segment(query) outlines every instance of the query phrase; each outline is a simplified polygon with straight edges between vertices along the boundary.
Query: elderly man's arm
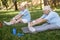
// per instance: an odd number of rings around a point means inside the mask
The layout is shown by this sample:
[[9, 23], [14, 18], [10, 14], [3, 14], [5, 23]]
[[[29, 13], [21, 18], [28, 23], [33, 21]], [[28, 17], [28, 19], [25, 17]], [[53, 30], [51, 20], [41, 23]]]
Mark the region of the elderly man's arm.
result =
[[35, 20], [31, 22], [30, 21], [30, 25], [31, 27], [37, 24], [40, 24], [47, 21], [46, 19], [39, 18]]

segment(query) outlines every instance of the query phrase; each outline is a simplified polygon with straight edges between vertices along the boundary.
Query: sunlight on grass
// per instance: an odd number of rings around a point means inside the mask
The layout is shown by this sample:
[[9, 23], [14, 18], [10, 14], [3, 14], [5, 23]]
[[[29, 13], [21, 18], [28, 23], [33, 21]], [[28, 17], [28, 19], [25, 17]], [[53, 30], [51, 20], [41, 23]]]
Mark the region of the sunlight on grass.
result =
[[53, 9], [56, 11], [60, 11], [60, 9]]
[[40, 6], [35, 9], [41, 9]]
[[[19, 12], [18, 11], [14, 12], [16, 11], [0, 11], [0, 15], [11, 15], [18, 14]], [[4, 13], [5, 14], [3, 14], [3, 13]]]
[[6, 13], [4, 14], [9, 15], [18, 14], [18, 12], [12, 12], [8, 13]]
[[60, 9], [56, 9], [56, 11], [60, 11]]

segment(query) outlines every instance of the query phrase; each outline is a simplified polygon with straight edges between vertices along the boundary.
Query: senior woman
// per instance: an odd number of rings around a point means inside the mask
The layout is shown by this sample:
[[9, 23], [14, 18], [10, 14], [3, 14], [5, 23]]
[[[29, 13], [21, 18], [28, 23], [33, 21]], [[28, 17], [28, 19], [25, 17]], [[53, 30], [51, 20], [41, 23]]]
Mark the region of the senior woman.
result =
[[[29, 27], [28, 27], [31, 32], [39, 32], [49, 30], [56, 29], [60, 29], [60, 18], [58, 14], [59, 13], [57, 13], [53, 11], [52, 10], [50, 6], [44, 6], [43, 11], [44, 14], [39, 18], [29, 23]], [[33, 27], [34, 25], [44, 23], [42, 22], [47, 22], [45, 23], [40, 26]]]

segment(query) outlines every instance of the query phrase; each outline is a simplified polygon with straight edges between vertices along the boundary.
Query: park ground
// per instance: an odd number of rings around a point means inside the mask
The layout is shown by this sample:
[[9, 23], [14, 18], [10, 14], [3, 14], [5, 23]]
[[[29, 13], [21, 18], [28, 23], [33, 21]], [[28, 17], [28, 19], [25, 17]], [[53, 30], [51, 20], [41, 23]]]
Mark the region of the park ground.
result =
[[[15, 28], [17, 29], [17, 34], [18, 32], [23, 33], [21, 29], [22, 27], [26, 27], [28, 25], [26, 24], [20, 23], [22, 24], [19, 23], [14, 25], [8, 26], [4, 26], [1, 28], [0, 29], [0, 40], [60, 40], [60, 30], [50, 30], [42, 32], [41, 32], [34, 34], [25, 34], [25, 35], [21, 37], [17, 37], [17, 36], [12, 34], [12, 29]], [[7, 21], [8, 21], [18, 13], [19, 13], [19, 11], [15, 11], [7, 10], [5, 11], [0, 11], [0, 22]], [[42, 10], [38, 9], [34, 9], [36, 10], [30, 10], [31, 14], [32, 20], [34, 20], [38, 18], [42, 15]], [[56, 11], [60, 16], [60, 9], [56, 9]]]

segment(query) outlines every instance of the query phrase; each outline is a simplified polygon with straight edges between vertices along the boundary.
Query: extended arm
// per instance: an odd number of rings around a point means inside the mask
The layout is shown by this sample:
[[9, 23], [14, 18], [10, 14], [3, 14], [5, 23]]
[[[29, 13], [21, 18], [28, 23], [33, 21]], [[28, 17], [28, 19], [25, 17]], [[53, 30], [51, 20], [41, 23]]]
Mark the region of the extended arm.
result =
[[35, 20], [31, 22], [30, 21], [30, 25], [31, 27], [37, 24], [40, 24], [47, 21], [46, 19], [39, 18]]

